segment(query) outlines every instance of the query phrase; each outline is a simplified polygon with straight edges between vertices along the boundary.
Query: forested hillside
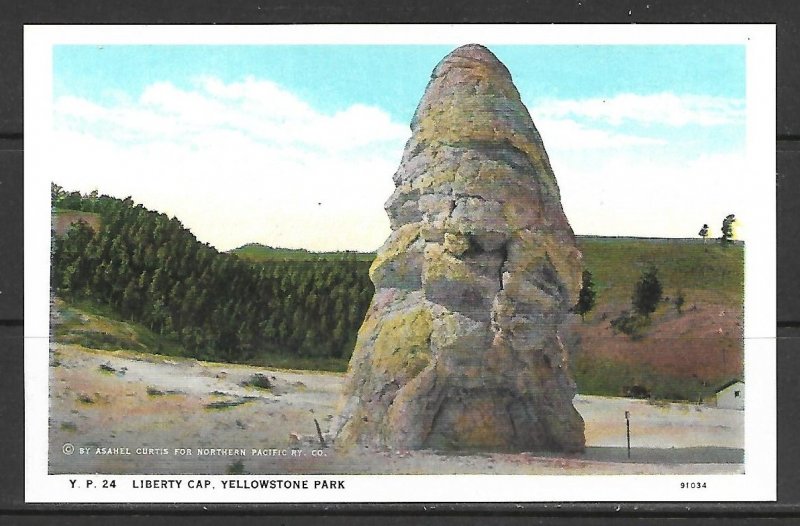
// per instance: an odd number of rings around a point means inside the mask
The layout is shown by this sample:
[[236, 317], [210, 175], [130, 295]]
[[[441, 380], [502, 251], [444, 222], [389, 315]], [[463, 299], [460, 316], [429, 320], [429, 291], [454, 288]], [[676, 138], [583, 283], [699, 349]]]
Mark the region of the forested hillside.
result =
[[122, 200], [106, 196], [67, 193], [56, 185], [52, 187], [53, 209], [96, 213], [101, 217], [101, 225], [97, 233], [84, 221], [74, 224], [64, 236], [54, 236], [51, 273], [51, 281], [55, 294], [68, 300], [90, 301], [112, 308], [122, 318], [140, 323], [163, 337], [179, 342], [191, 356], [203, 359], [243, 362], [253, 361], [267, 354], [347, 358], [374, 291], [367, 272], [370, 262], [357, 255], [332, 259], [251, 262], [232, 254], [221, 253], [207, 244], [202, 243], [176, 219], [149, 210], [127, 198]]
[[243, 259], [254, 262], [287, 261], [340, 261], [344, 260], [351, 261], [355, 260], [360, 261], [364, 261], [371, 264], [376, 255], [374, 252], [360, 252], [350, 251], [328, 252], [314, 252], [303, 249], [297, 249], [277, 248], [254, 243], [250, 243], [229, 251]]

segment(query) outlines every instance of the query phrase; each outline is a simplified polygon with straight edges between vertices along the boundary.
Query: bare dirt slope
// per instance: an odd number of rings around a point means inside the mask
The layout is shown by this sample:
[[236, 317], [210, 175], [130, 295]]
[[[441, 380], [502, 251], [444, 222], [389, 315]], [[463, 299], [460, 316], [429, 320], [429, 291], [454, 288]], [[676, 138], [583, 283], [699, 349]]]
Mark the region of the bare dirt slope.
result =
[[[574, 403], [586, 422], [586, 453], [567, 457], [532, 453], [485, 453], [441, 454], [431, 451], [378, 451], [363, 449], [345, 453], [320, 444], [315, 427], [316, 419], [324, 436], [330, 426], [343, 379], [342, 374], [279, 370], [178, 359], [140, 353], [97, 351], [73, 345], [55, 344], [51, 352], [50, 383], [50, 472], [57, 473], [207, 474], [380, 473], [625, 474], [704, 473], [735, 473], [743, 471], [743, 412], [685, 404], [653, 404], [640, 400], [586, 396], [577, 396]], [[626, 459], [624, 411], [631, 412], [632, 459]], [[269, 389], [248, 385], [258, 373], [269, 379]], [[73, 444], [76, 452], [65, 455], [64, 444]]]
[[[673, 310], [663, 306], [654, 317], [653, 327], [648, 328], [645, 337], [638, 339], [615, 332], [609, 323], [616, 311], [612, 308], [602, 312], [589, 323], [574, 323], [571, 328], [578, 334], [580, 344], [576, 346], [577, 366], [585, 365], [590, 369], [610, 363], [629, 374], [625, 379], [626, 385], [642, 385], [650, 387], [656, 382], [651, 377], [657, 374], [662, 378], [671, 378], [680, 385], [681, 381], [688, 385], [699, 382], [706, 386], [716, 387], [733, 378], [741, 378], [744, 372], [743, 347], [743, 310], [739, 308], [729, 308], [723, 305], [698, 303], [691, 305], [687, 311], [680, 315]], [[622, 310], [622, 306], [617, 306], [617, 310]]]

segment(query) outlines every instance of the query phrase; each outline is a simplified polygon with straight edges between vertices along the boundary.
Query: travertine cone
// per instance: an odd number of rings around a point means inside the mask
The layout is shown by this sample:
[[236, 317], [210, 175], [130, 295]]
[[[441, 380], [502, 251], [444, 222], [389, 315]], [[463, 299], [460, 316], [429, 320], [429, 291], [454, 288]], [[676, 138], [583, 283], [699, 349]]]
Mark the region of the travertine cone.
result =
[[571, 403], [576, 389], [569, 375], [567, 355], [557, 330], [576, 300], [580, 284], [580, 257], [571, 228], [561, 208], [559, 189], [539, 135], [505, 67], [489, 50], [476, 44], [458, 48], [442, 60], [435, 69], [411, 124], [412, 134], [394, 178], [396, 189], [386, 204], [393, 232], [379, 251], [369, 272], [377, 290], [358, 336], [333, 432], [337, 445], [357, 444], [408, 449], [558, 450], [577, 451], [584, 447], [584, 423]]

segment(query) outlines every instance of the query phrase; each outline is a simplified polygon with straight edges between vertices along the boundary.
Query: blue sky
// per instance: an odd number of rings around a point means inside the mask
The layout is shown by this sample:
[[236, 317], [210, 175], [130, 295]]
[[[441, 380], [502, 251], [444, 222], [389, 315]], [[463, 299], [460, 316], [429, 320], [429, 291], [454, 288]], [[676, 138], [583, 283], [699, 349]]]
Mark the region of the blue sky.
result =
[[[357, 103], [379, 106], [400, 122], [409, 121], [433, 68], [453, 46], [363, 45], [333, 46], [144, 46], [57, 46], [54, 50], [55, 95], [75, 95], [99, 101], [123, 93], [135, 97], [151, 82], [167, 80], [186, 88], [197, 76], [213, 76], [225, 82], [241, 81], [248, 77], [271, 79], [323, 111], [335, 112]], [[543, 98], [583, 98], [609, 96], [628, 92], [641, 93], [665, 91], [737, 98], [744, 98], [744, 48], [740, 46], [605, 46], [554, 45], [550, 46], [496, 46], [491, 49], [509, 69], [520, 92]]]
[[[69, 188], [132, 195], [146, 206], [177, 215], [202, 239], [224, 250], [249, 241], [317, 249], [350, 248], [374, 250], [389, 232], [382, 205], [392, 190], [391, 179], [408, 133], [408, 123], [435, 65], [453, 46], [365, 45], [333, 46], [113, 46], [55, 46], [53, 61], [55, 124], [66, 169], [58, 182]], [[563, 204], [577, 234], [692, 237], [704, 222], [714, 226], [740, 202], [735, 183], [744, 153], [745, 50], [743, 46], [498, 46], [490, 47], [509, 70], [543, 137], [562, 190]], [[207, 200], [218, 204], [213, 221], [205, 216]], [[240, 196], [243, 191], [267, 196], [260, 202]], [[654, 187], [664, 203], [648, 202]], [[224, 188], [216, 178], [222, 171], [229, 183]], [[325, 232], [332, 224], [345, 234]], [[301, 183], [303, 191], [291, 188], [291, 180]]]

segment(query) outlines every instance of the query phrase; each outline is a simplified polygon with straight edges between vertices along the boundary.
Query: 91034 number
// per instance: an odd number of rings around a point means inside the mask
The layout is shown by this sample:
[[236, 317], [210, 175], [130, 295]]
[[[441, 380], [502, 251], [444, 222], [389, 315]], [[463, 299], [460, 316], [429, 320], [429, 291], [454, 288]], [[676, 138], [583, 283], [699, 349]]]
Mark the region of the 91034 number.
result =
[[681, 482], [680, 484], [680, 488], [683, 489], [706, 489], [707, 487], [707, 483], [705, 482]]

